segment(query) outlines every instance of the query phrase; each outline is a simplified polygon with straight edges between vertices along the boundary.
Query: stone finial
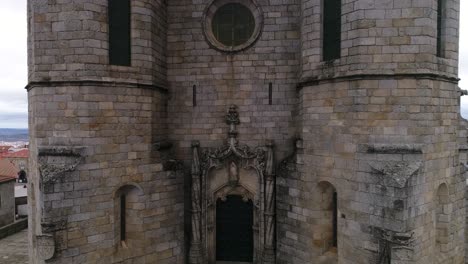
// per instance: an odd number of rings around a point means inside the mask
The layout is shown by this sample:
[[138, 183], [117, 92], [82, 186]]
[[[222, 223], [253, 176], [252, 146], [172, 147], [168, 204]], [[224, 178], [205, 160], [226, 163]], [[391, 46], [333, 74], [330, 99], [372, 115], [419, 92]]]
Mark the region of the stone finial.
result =
[[231, 105], [229, 108], [228, 113], [226, 116], [226, 123], [229, 125], [236, 125], [240, 124], [239, 113], [238, 115], [237, 106], [235, 105]]
[[229, 133], [228, 131], [229, 139], [229, 144], [232, 146], [237, 144], [236, 138], [238, 133], [236, 129], [236, 125], [240, 124], [240, 122], [239, 115], [237, 110], [237, 106], [233, 105], [232, 104], [229, 108], [228, 113], [226, 116], [226, 122], [229, 126]]

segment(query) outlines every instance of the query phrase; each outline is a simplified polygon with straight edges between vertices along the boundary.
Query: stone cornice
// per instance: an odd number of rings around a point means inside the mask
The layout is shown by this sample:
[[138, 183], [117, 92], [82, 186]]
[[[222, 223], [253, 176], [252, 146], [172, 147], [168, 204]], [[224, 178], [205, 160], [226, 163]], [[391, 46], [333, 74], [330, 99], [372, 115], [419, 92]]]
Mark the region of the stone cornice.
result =
[[111, 81], [91, 80], [79, 80], [75, 81], [33, 81], [28, 83], [25, 88], [28, 92], [34, 88], [39, 87], [48, 87], [71, 86], [87, 86], [110, 87], [118, 87], [146, 89], [153, 90], [157, 90], [164, 93], [167, 93], [167, 88], [159, 85], [149, 84], [144, 84], [132, 82]]
[[453, 83], [457, 85], [460, 79], [455, 77], [433, 73], [397, 73], [395, 74], [355, 74], [342, 76], [332, 77], [311, 77], [300, 80], [296, 87], [300, 90], [305, 87], [318, 85], [324, 83], [332, 82], [336, 81], [340, 82], [344, 81], [363, 80], [393, 79], [405, 79], [409, 78], [416, 79], [427, 79], [444, 81]]

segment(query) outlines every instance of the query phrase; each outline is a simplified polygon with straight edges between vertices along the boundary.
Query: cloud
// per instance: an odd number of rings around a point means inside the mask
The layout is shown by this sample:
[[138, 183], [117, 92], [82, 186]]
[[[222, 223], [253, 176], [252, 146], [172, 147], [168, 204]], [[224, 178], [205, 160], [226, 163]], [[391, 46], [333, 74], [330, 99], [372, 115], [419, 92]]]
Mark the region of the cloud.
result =
[[28, 126], [28, 114], [26, 113], [1, 113], [0, 116], [0, 128], [27, 128]]
[[[4, 40], [0, 41], [0, 128], [5, 127], [27, 127], [27, 94], [23, 87], [27, 84], [27, 25], [26, 0], [9, 0], [7, 1], [0, 1], [0, 30], [3, 36], [8, 36], [7, 41]], [[460, 34], [460, 49], [459, 74], [461, 79], [460, 84], [460, 88], [468, 90], [468, 16], [460, 15], [460, 22], [461, 27]], [[461, 98], [461, 112], [462, 116], [468, 119], [468, 95]], [[461, 1], [461, 14], [468, 12], [468, 1]]]
[[0, 24], [2, 35], [9, 37], [0, 41], [0, 128], [12, 127], [17, 128], [22, 128], [27, 127], [27, 94], [24, 88], [27, 83], [27, 25], [26, 0], [16, 0], [12, 1], [0, 1]]

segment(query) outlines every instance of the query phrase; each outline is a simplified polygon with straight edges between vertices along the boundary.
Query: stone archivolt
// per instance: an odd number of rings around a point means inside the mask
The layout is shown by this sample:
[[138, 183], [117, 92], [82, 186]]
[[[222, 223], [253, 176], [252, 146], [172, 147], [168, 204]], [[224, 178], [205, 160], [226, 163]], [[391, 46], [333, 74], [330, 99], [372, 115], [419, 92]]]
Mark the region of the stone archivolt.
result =
[[273, 148], [273, 143], [269, 142], [265, 148], [260, 147], [252, 149], [245, 145], [238, 144], [236, 125], [240, 124], [236, 106], [231, 106], [226, 117], [226, 122], [229, 126], [229, 139], [227, 145], [214, 149], [207, 149], [203, 151], [201, 158], [199, 158], [199, 142], [192, 142], [192, 167], [191, 171], [192, 177], [192, 233], [190, 249], [190, 263], [215, 263], [216, 258], [215, 254], [216, 250], [215, 235], [214, 231], [216, 226], [216, 203], [218, 199], [225, 200], [228, 195], [240, 195], [245, 202], [251, 200], [254, 205], [254, 263], [275, 263], [274, 253], [275, 215], [274, 211], [275, 205], [275, 182]]

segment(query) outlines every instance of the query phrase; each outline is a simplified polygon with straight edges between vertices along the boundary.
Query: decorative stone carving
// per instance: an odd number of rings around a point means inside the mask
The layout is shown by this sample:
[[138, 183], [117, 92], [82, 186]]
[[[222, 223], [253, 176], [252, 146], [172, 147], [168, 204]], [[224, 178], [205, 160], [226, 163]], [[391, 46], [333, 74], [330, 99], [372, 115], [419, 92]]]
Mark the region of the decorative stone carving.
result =
[[463, 174], [467, 172], [468, 170], [468, 163], [464, 163], [462, 162], [460, 163], [461, 167], [461, 174]]
[[[236, 127], [240, 122], [236, 106], [232, 105], [229, 109], [225, 119], [229, 126], [228, 139], [228, 144], [216, 149], [205, 149], [199, 158], [199, 142], [192, 143], [192, 167], [191, 171], [192, 179], [192, 236], [189, 254], [189, 262], [193, 264], [210, 264], [215, 263], [215, 238], [214, 233], [216, 222], [215, 217], [216, 203], [217, 199], [225, 200], [228, 195], [240, 195], [244, 201], [252, 200], [254, 204], [254, 214], [256, 219], [254, 223], [254, 263], [265, 263], [272, 264], [275, 260], [274, 246], [275, 224], [275, 180], [273, 146], [273, 142], [268, 143], [266, 153], [263, 147], [252, 149], [245, 145], [238, 144]], [[226, 181], [219, 189], [213, 190], [209, 189], [207, 182], [211, 171], [221, 170], [225, 170], [227, 174]], [[240, 171], [254, 170], [258, 178], [258, 190], [250, 190], [242, 185]]]
[[38, 235], [37, 237], [36, 235], [37, 249], [38, 255], [41, 260], [49, 260], [53, 258], [55, 254], [55, 241], [52, 235]]
[[199, 148], [200, 145], [198, 141], [194, 141], [192, 144], [192, 162], [191, 171], [192, 183], [191, 188], [192, 210], [191, 218], [192, 230], [192, 234], [190, 252], [189, 251], [190, 259], [190, 263], [199, 263], [202, 261], [201, 242], [201, 192], [200, 173]]
[[237, 111], [237, 107], [235, 105], [231, 105], [226, 116], [226, 122], [229, 126], [230, 124], [230, 132], [236, 131], [235, 130], [235, 125], [241, 124], [240, 123], [239, 115]]
[[157, 142], [152, 145], [153, 149], [157, 151], [164, 151], [169, 149], [172, 148], [173, 145], [172, 142], [171, 142], [167, 140], [162, 140]]
[[235, 162], [233, 161], [231, 161], [229, 169], [229, 184], [234, 186], [238, 184], [239, 180], [239, 175], [238, 168]]
[[417, 173], [423, 163], [418, 161], [413, 162], [399, 161], [374, 161], [369, 164], [373, 171], [377, 173], [380, 177], [382, 185], [391, 187], [404, 188], [406, 185], [410, 177]]
[[413, 247], [412, 246], [414, 239], [413, 237], [414, 233], [402, 233], [390, 230], [388, 230], [376, 227], [373, 227], [373, 232], [374, 236], [378, 241], [380, 245], [378, 257], [377, 264], [385, 264], [390, 263], [392, 256], [398, 260], [412, 260]]
[[39, 159], [38, 157], [39, 168], [41, 179], [43, 184], [48, 184], [58, 182], [62, 180], [64, 173], [74, 171], [78, 165], [82, 161], [83, 157], [84, 147], [64, 147], [56, 146], [54, 147], [39, 147], [38, 152]]
[[43, 234], [44, 233], [51, 233], [62, 230], [66, 229], [67, 224], [67, 220], [57, 220], [59, 221], [51, 222], [42, 222], [41, 225]]
[[169, 159], [167, 160], [163, 160], [162, 162], [163, 166], [163, 170], [167, 171], [171, 171], [175, 172], [178, 171], [182, 171], [183, 169], [183, 162], [179, 160]]
[[266, 165], [265, 176], [265, 210], [264, 214], [265, 222], [265, 245], [264, 260], [268, 260], [267, 264], [268, 263], [272, 263], [275, 259], [274, 253], [275, 227], [275, 182], [274, 159], [274, 153], [273, 151], [274, 145], [271, 140], [267, 145]]
[[358, 146], [359, 152], [369, 153], [390, 154], [422, 154], [422, 149], [423, 145], [419, 144], [362, 144]]
[[216, 194], [216, 199], [218, 198], [222, 200], [222, 201], [226, 201], [228, 195], [237, 195], [241, 196], [243, 201], [246, 202], [248, 202], [248, 200], [252, 200], [255, 198], [246, 190], [238, 186], [234, 187], [229, 186], [229, 187], [224, 188], [218, 192]]
[[[221, 51], [230, 53], [237, 52], [247, 49], [257, 41], [262, 31], [263, 25], [263, 12], [260, 5], [257, 2], [257, 0], [210, 0], [207, 5], [206, 9], [203, 13], [202, 23], [202, 27], [203, 33], [209, 45], [213, 48]], [[255, 25], [252, 33], [249, 39], [243, 43], [239, 45], [233, 46], [228, 46], [218, 41], [214, 34], [213, 30], [212, 22], [217, 10], [221, 7], [230, 3], [239, 3], [249, 9], [255, 19]]]
[[458, 92], [460, 97], [468, 95], [468, 90], [460, 89], [462, 88], [458, 87]]

